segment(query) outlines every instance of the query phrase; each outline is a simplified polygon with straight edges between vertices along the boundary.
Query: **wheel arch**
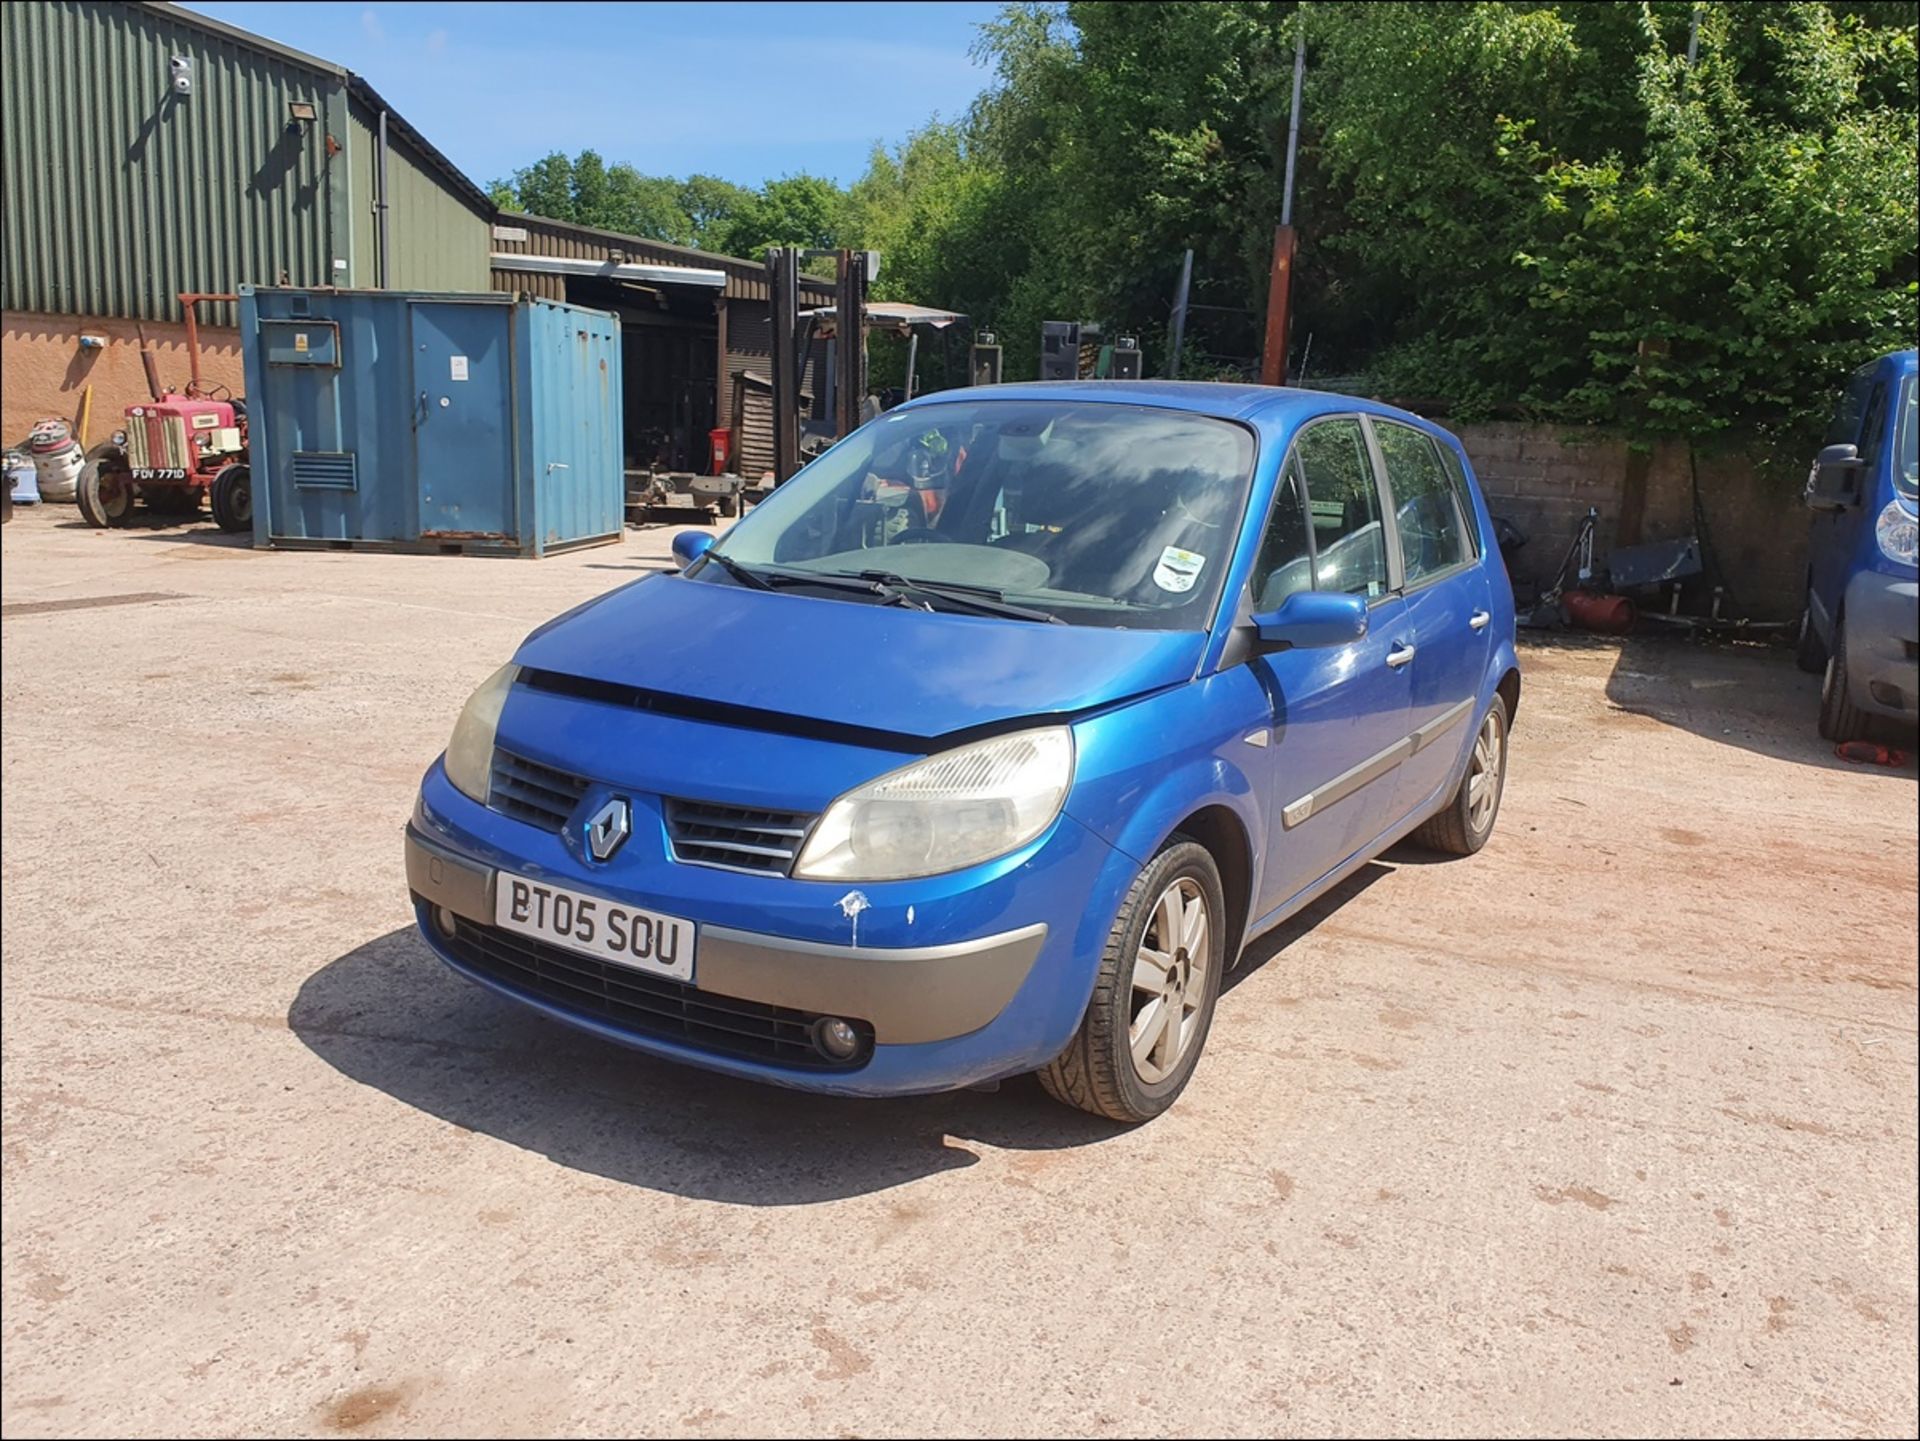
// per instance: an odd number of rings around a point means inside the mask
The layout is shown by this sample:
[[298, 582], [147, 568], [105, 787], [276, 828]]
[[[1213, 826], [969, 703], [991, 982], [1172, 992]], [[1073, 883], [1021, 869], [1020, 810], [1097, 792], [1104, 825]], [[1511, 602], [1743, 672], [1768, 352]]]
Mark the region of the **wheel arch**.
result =
[[1521, 676], [1517, 667], [1510, 666], [1496, 685], [1495, 690], [1505, 703], [1509, 728], [1511, 728], [1517, 713], [1521, 690]]
[[1190, 813], [1173, 827], [1173, 834], [1184, 835], [1201, 845], [1213, 858], [1220, 875], [1226, 907], [1227, 964], [1230, 970], [1238, 961], [1251, 905], [1254, 880], [1252, 842], [1239, 815], [1226, 805], [1213, 802]]

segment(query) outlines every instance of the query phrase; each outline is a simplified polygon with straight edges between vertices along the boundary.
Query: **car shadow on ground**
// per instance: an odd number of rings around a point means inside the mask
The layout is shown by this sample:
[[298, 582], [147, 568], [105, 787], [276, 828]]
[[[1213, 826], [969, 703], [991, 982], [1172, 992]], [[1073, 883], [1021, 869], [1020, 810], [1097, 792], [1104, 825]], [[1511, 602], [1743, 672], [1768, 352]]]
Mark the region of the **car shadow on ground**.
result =
[[1916, 776], [1916, 736], [1892, 723], [1875, 725], [1872, 738], [1907, 754], [1904, 767], [1855, 764], [1837, 758], [1833, 744], [1821, 738], [1817, 730], [1821, 677], [1800, 672], [1784, 645], [1641, 634], [1622, 640], [1604, 691], [1613, 707], [1684, 729], [1705, 738], [1775, 758], [1829, 770], [1877, 772], [1911, 782]]
[[1222, 984], [1222, 998], [1284, 952], [1288, 947], [1373, 885], [1391, 876], [1399, 863], [1408, 860], [1423, 862], [1434, 857], [1418, 853], [1402, 856], [1396, 847], [1380, 859], [1369, 861], [1309, 905], [1279, 925], [1257, 937], [1246, 946], [1237, 965], [1229, 971]]
[[[545, 1155], [559, 1165], [627, 1184], [693, 1198], [751, 1205], [801, 1205], [873, 1193], [978, 1162], [969, 1140], [1000, 1149], [1048, 1151], [1112, 1141], [1132, 1128], [1066, 1108], [1047, 1096], [1032, 1076], [1015, 1077], [994, 1091], [869, 1100], [823, 1096], [734, 1079], [650, 1057], [578, 1032], [510, 1003], [452, 973], [409, 926], [376, 938], [323, 966], [303, 983], [288, 1012], [289, 1028], [314, 1054], [343, 1074], [453, 1125]], [[1395, 868], [1373, 861], [1295, 917], [1256, 940], [1225, 979], [1222, 999], [1294, 941]]]
[[977, 1163], [969, 1139], [999, 1148], [1041, 1151], [1091, 1144], [1123, 1135], [1128, 1128], [1066, 1108], [1046, 1097], [1031, 1076], [1007, 1082], [997, 1091], [872, 1100], [823, 1096], [738, 1080], [658, 1059], [579, 1033], [491, 994], [448, 970], [410, 927], [380, 936], [331, 962], [305, 980], [289, 1010], [289, 1027], [310, 1050], [343, 1074], [452, 1124], [542, 1154], [568, 1168], [672, 1194], [751, 1205], [800, 1205], [871, 1193]]

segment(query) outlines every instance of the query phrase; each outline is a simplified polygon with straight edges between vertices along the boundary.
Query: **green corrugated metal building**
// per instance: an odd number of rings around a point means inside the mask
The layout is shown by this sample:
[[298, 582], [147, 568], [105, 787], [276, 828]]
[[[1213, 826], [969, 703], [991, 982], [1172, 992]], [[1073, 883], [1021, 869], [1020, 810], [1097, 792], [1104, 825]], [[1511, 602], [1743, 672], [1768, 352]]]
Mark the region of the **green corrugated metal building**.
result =
[[[361, 78], [341, 67], [169, 4], [76, 0], [21, 0], [0, 6], [0, 37], [8, 79], [0, 90], [0, 306], [7, 311], [168, 321], [179, 319], [178, 291], [229, 292], [242, 282], [475, 291], [488, 290], [491, 205], [486, 196]], [[386, 267], [381, 246], [382, 115], [385, 119]]]

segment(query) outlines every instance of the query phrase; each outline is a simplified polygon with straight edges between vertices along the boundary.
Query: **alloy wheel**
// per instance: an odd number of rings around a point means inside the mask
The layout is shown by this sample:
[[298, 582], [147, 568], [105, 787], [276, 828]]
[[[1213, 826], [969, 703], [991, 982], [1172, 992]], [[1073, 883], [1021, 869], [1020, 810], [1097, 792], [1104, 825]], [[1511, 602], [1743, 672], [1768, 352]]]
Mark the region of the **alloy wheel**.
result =
[[1206, 998], [1211, 920], [1205, 895], [1193, 879], [1182, 877], [1170, 884], [1155, 903], [1136, 955], [1132, 979], [1133, 1001], [1128, 1040], [1136, 1073], [1145, 1083], [1156, 1084], [1175, 1072], [1200, 1027], [1200, 1013]]
[[1468, 820], [1476, 833], [1484, 831], [1491, 825], [1500, 792], [1501, 772], [1504, 761], [1503, 729], [1498, 709], [1489, 711], [1475, 743], [1468, 776]]

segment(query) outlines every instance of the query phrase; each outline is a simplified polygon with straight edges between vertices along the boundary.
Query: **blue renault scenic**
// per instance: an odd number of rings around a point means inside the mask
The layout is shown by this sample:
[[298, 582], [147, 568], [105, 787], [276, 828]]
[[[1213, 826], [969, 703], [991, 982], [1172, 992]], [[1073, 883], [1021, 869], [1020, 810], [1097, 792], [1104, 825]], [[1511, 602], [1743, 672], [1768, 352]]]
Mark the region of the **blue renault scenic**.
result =
[[1806, 484], [1805, 499], [1811, 510], [1806, 600], [1801, 623], [1798, 660], [1803, 669], [1823, 676], [1818, 731], [1828, 739], [1842, 742], [1862, 738], [1877, 716], [1912, 726], [1920, 717], [1920, 444], [1916, 438], [1916, 350], [1886, 355], [1857, 371], [1844, 391]]
[[1368, 401], [1292, 390], [1157, 381], [1013, 385], [946, 392], [899, 407], [838, 442], [717, 541], [691, 531], [675, 539], [682, 570], [621, 587], [539, 627], [466, 704], [444, 755], [427, 771], [406, 837], [406, 871], [423, 937], [460, 974], [559, 1020], [644, 1051], [745, 1077], [856, 1096], [935, 1092], [1033, 1071], [1058, 1099], [1117, 1120], [1145, 1121], [1174, 1102], [1200, 1058], [1224, 972], [1246, 945], [1402, 837], [1463, 856], [1482, 848], [1496, 823], [1519, 687], [1511, 596], [1485, 506], [1458, 441], [1421, 419]]

